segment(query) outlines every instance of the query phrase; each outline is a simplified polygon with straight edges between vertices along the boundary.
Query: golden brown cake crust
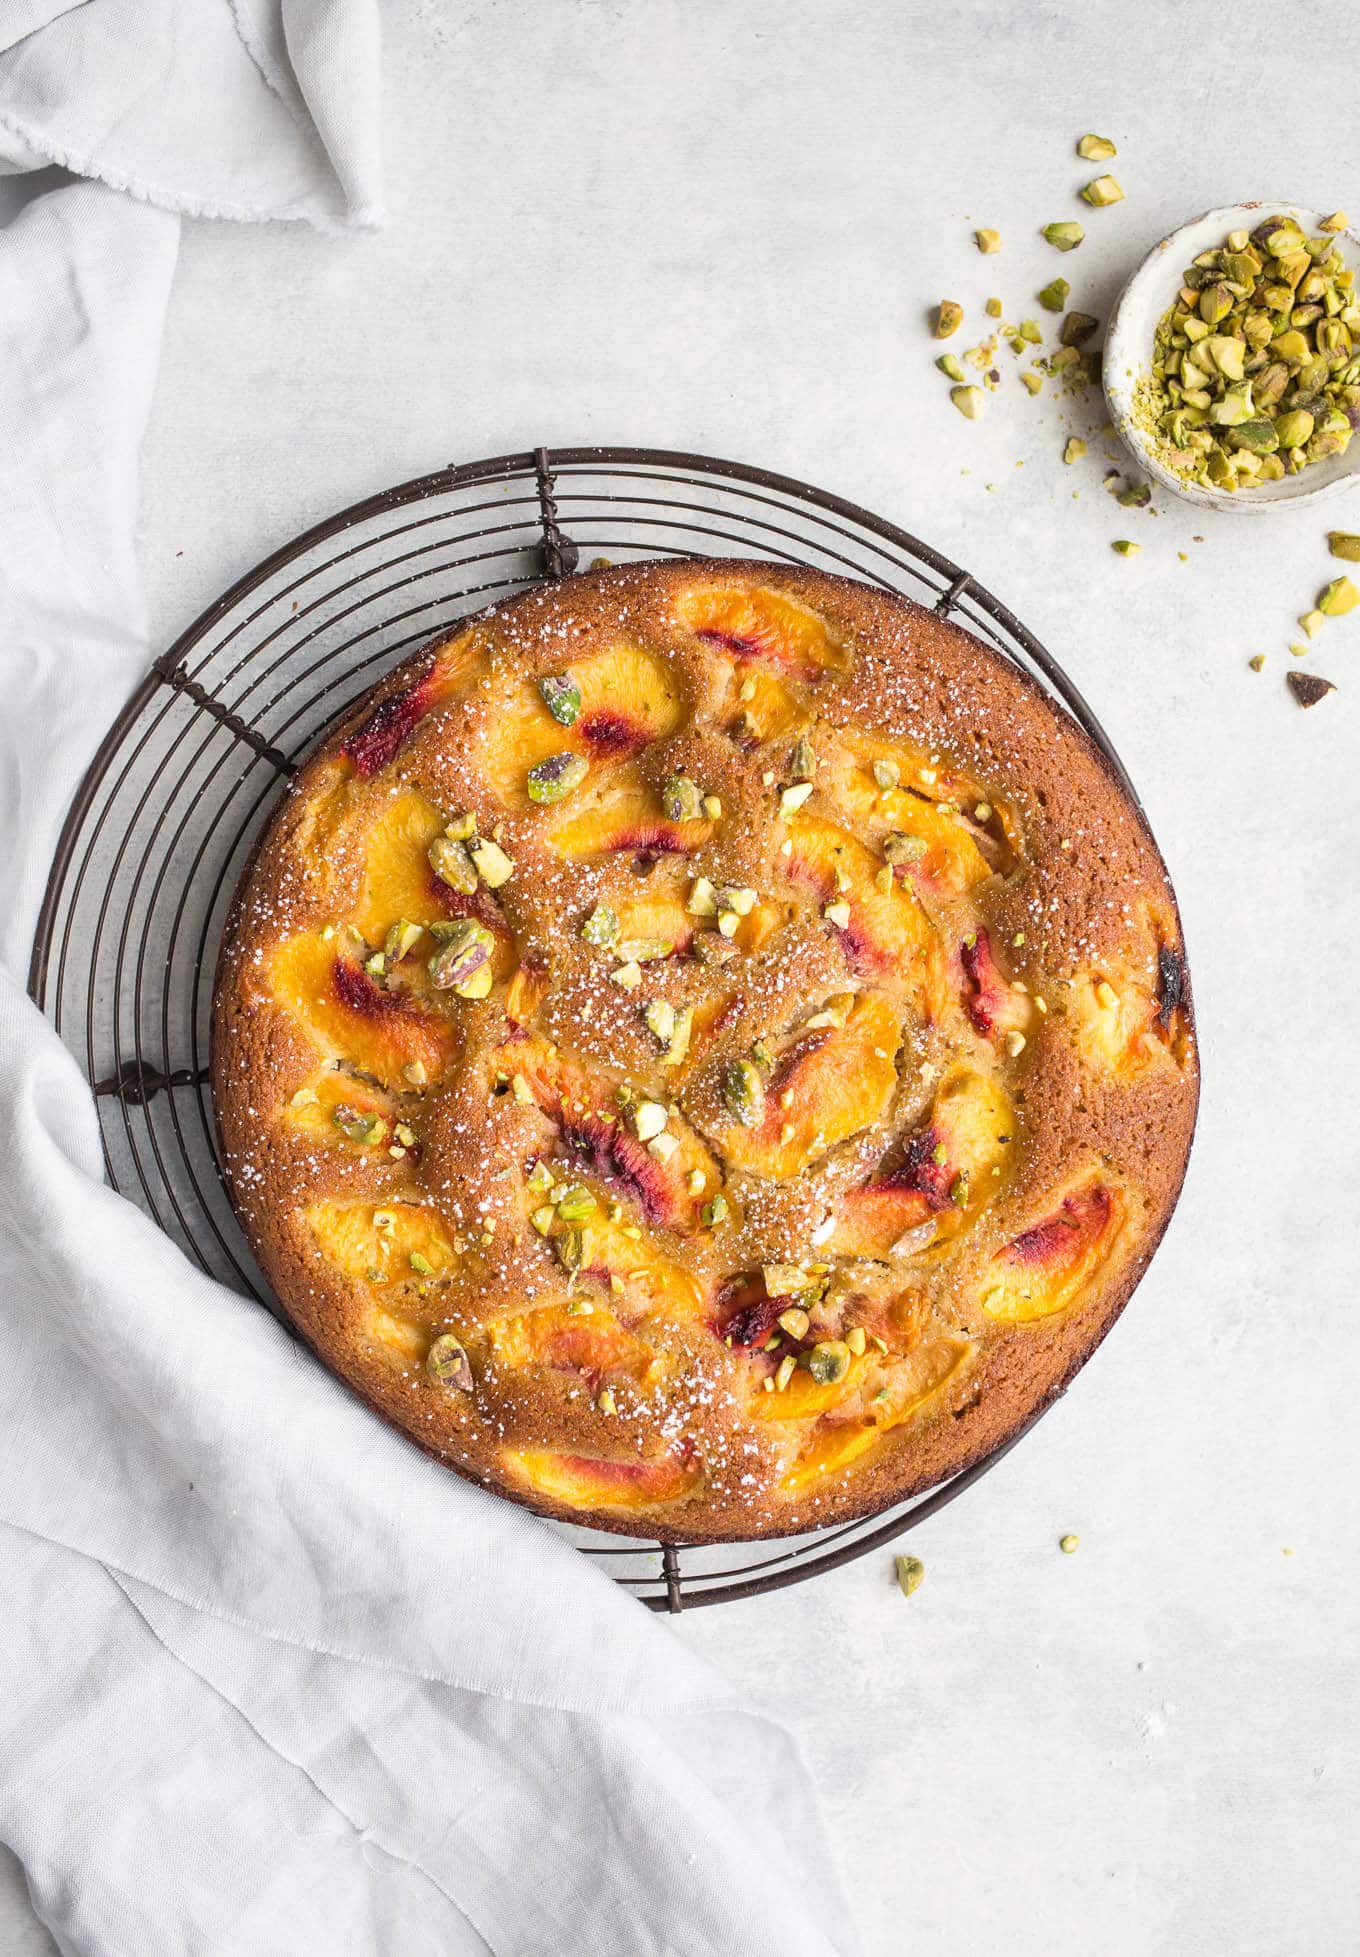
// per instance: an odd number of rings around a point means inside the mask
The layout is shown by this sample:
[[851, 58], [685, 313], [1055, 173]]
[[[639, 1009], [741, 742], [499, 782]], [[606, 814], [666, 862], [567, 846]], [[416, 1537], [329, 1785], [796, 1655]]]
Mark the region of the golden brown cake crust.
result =
[[213, 1082], [227, 1178], [259, 1263], [302, 1336], [368, 1403], [450, 1466], [544, 1513], [656, 1539], [715, 1540], [787, 1533], [874, 1512], [959, 1470], [1000, 1444], [1067, 1382], [1118, 1316], [1166, 1227], [1185, 1171], [1199, 1092], [1192, 1010], [1174, 897], [1146, 826], [1085, 734], [1006, 661], [968, 634], [898, 597], [810, 570], [716, 560], [636, 565], [537, 589], [442, 638], [388, 677], [311, 757], [276, 813], [244, 878], [224, 943], [213, 1016]]

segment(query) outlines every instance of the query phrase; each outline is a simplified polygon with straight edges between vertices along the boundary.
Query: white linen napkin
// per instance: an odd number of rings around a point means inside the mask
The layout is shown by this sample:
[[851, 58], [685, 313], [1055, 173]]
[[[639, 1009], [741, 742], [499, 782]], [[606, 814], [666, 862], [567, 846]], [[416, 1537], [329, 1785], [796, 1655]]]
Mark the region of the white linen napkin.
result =
[[37, 906], [63, 809], [100, 735], [149, 659], [133, 542], [137, 453], [154, 379], [182, 212], [239, 217], [295, 217], [337, 231], [377, 217], [377, 17], [370, 1], [87, 0], [74, 8], [29, 0], [0, 13], [0, 137], [15, 175], [0, 184], [0, 815], [6, 846], [0, 866], [0, 1557], [7, 1616], [0, 1652], [0, 1834], [24, 1861], [38, 1910], [64, 1952], [507, 1953], [522, 1957], [795, 1957], [856, 1948], [797, 1746], [543, 1523], [451, 1476], [373, 1418], [257, 1307], [202, 1276], [142, 1215], [103, 1185], [97, 1117], [79, 1069], [22, 991]]

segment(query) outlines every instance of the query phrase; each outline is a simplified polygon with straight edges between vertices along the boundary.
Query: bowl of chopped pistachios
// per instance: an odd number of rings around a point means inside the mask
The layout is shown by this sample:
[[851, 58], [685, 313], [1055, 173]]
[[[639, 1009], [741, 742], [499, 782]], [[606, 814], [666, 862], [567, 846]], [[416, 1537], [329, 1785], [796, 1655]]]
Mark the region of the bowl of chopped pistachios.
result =
[[1219, 509], [1261, 509], [1333, 494], [1360, 476], [1360, 303], [1356, 269], [1360, 245], [1343, 212], [1324, 215], [1292, 205], [1258, 202], [1209, 211], [1178, 229], [1152, 249], [1125, 286], [1109, 323], [1102, 379], [1114, 427], [1155, 480], [1193, 502]]

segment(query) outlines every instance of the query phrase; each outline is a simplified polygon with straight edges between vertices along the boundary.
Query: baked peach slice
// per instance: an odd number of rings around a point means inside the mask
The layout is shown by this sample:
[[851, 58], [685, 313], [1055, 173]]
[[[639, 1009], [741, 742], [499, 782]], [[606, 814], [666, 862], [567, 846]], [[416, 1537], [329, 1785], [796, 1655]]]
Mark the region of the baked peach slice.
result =
[[321, 1052], [388, 1085], [397, 1087], [409, 1066], [417, 1064], [431, 1083], [442, 1077], [455, 1053], [456, 1033], [452, 1023], [408, 991], [385, 988], [356, 959], [315, 933], [287, 939], [276, 948], [268, 968], [272, 997], [298, 1020]]
[[853, 999], [840, 1023], [802, 1032], [776, 1057], [765, 1088], [762, 1118], [753, 1126], [733, 1119], [714, 1130], [715, 1144], [731, 1166], [780, 1181], [798, 1176], [840, 1143], [874, 1125], [885, 1115], [897, 1088], [896, 1056], [902, 1041], [902, 1022], [898, 1010], [881, 994], [862, 994]]
[[926, 994], [933, 996], [941, 983], [942, 957], [938, 936], [913, 892], [897, 883], [883, 891], [876, 881], [883, 862], [850, 832], [818, 816], [797, 816], [786, 825], [792, 847], [787, 859], [790, 878], [814, 892], [824, 907], [834, 906], [831, 922], [840, 935], [849, 962], [856, 971], [891, 973], [902, 979], [915, 970]]
[[526, 781], [529, 770], [554, 754], [569, 752], [586, 758], [594, 775], [611, 763], [625, 760], [674, 731], [685, 714], [685, 703], [670, 668], [652, 652], [622, 640], [569, 663], [558, 676], [573, 685], [580, 699], [570, 720], [559, 719], [549, 708], [539, 684], [531, 679], [517, 680], [505, 699], [500, 701], [477, 751], [477, 765], [489, 786], [506, 807], [530, 807]]
[[503, 1450], [499, 1459], [509, 1478], [529, 1493], [573, 1509], [596, 1510], [606, 1509], [625, 1514], [678, 1502], [698, 1491], [703, 1468], [687, 1449], [653, 1458], [614, 1458], [523, 1448]]
[[844, 673], [852, 666], [852, 655], [843, 637], [822, 615], [790, 594], [752, 583], [697, 583], [677, 596], [673, 606], [679, 623], [701, 640], [741, 661], [759, 661], [774, 665], [800, 680], [815, 682], [829, 673]]
[[375, 707], [343, 745], [342, 751], [360, 777], [375, 775], [398, 755], [422, 719], [464, 687], [474, 664], [484, 655], [487, 644], [485, 633], [474, 627], [435, 649], [416, 678], [399, 691], [390, 694]]
[[778, 1485], [782, 1495], [798, 1496], [857, 1461], [879, 1445], [890, 1431], [916, 1415], [970, 1368], [977, 1349], [976, 1342], [947, 1335], [921, 1342], [906, 1360], [887, 1367], [873, 1366], [871, 1376], [881, 1382], [862, 1414], [849, 1421], [824, 1415], [805, 1441], [795, 1460], [781, 1473]]
[[1187, 1023], [1185, 966], [1180, 953], [1167, 943], [1158, 943], [1155, 960], [1139, 965], [1132, 958], [1110, 959], [1101, 970], [1080, 973], [1072, 980], [1065, 1003], [1068, 1024], [1080, 1051], [1093, 1067], [1122, 1083], [1134, 1082], [1155, 1066], [1184, 1061]]
[[651, 856], [688, 855], [699, 849], [710, 838], [715, 824], [707, 817], [676, 821], [666, 815], [658, 794], [635, 779], [617, 781], [583, 803], [579, 796], [571, 800], [547, 831], [547, 841], [556, 854], [568, 860], [583, 860], [625, 852]]
[[1119, 1189], [1097, 1176], [1063, 1196], [1042, 1220], [1020, 1233], [991, 1260], [981, 1284], [981, 1304], [991, 1318], [1009, 1323], [1023, 1323], [1048, 1317], [1067, 1308], [1104, 1267], [1117, 1247], [1127, 1214], [1127, 1203]]
[[606, 1380], [625, 1379], [642, 1386], [660, 1363], [650, 1345], [623, 1326], [613, 1314], [597, 1306], [590, 1314], [573, 1313], [561, 1305], [551, 1305], [491, 1320], [483, 1328], [488, 1359], [499, 1365], [516, 1369], [534, 1367], [580, 1374], [594, 1391]]
[[961, 992], [965, 1010], [975, 1030], [995, 1044], [1011, 1033], [1026, 1034], [1034, 1016], [1032, 1000], [1026, 991], [1017, 991], [1004, 974], [997, 960], [987, 928], [980, 927], [961, 942], [958, 953], [961, 976]]
[[403, 1282], [416, 1283], [447, 1270], [456, 1257], [452, 1241], [440, 1215], [421, 1203], [398, 1201], [377, 1205], [364, 1201], [321, 1200], [308, 1206], [302, 1215], [321, 1255], [348, 1280], [378, 1284]]
[[394, 1143], [394, 1127], [405, 1122], [396, 1097], [373, 1083], [332, 1066], [318, 1071], [284, 1103], [283, 1118], [288, 1127], [302, 1132], [313, 1140], [331, 1143], [346, 1153], [363, 1153], [379, 1146], [385, 1149]]
[[701, 1207], [722, 1189], [722, 1170], [686, 1121], [669, 1117], [666, 1131], [676, 1145], [665, 1152], [640, 1139], [622, 1116], [618, 1080], [603, 1069], [592, 1069], [541, 1039], [527, 1038], [510, 1042], [500, 1050], [499, 1064], [510, 1080], [521, 1079], [534, 1103], [556, 1128], [563, 1148], [574, 1162], [616, 1194], [634, 1203], [648, 1222], [689, 1234], [699, 1227]]
[[864, 1184], [847, 1192], [839, 1206], [829, 1248], [839, 1254], [883, 1259], [896, 1247], [914, 1253], [946, 1239], [991, 1196], [1000, 1181], [992, 1172], [1006, 1160], [1014, 1134], [1014, 1117], [1009, 1099], [998, 1081], [961, 1062], [950, 1069], [939, 1088], [928, 1120], [895, 1149]]
[[922, 749], [847, 732], [818, 741], [817, 785], [858, 834], [903, 833], [926, 845], [923, 854], [909, 865], [914, 882], [950, 895], [963, 892], [995, 873], [1007, 874], [1016, 866], [1020, 827], [1010, 807], [994, 800], [973, 780], [937, 759], [932, 766]]
[[744, 751], [751, 752], [763, 743], [794, 734], [807, 718], [800, 690], [768, 668], [753, 666], [744, 668], [723, 723], [726, 731]]

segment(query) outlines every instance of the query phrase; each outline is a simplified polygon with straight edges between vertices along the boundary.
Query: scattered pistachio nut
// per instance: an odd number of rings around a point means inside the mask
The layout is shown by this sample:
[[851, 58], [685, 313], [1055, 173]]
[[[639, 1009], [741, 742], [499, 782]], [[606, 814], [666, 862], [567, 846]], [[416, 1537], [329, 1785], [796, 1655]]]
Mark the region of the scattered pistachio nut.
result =
[[1342, 575], [1329, 583], [1318, 596], [1317, 610], [1326, 617], [1345, 615], [1360, 604], [1360, 591], [1348, 576]]
[[939, 371], [952, 381], [961, 384], [967, 382], [967, 372], [962, 362], [956, 354], [947, 353], [938, 357], [935, 363]]
[[580, 934], [583, 940], [599, 948], [612, 948], [619, 941], [620, 927], [617, 915], [607, 906], [601, 902], [596, 904], [593, 910], [581, 925]]
[[725, 1221], [729, 1213], [729, 1206], [725, 1197], [719, 1193], [703, 1205], [701, 1219], [705, 1227], [713, 1228]]
[[1107, 207], [1123, 200], [1124, 192], [1118, 182], [1111, 175], [1103, 175], [1093, 180], [1083, 188], [1080, 194], [1084, 201], [1096, 208]]
[[777, 1325], [790, 1337], [799, 1340], [805, 1337], [810, 1325], [809, 1313], [800, 1306], [792, 1306], [780, 1313], [776, 1321]]
[[490, 961], [496, 940], [490, 930], [471, 919], [463, 919], [456, 922], [430, 960], [428, 968], [432, 985], [439, 990], [451, 990], [458, 996], [470, 999], [485, 997], [490, 990], [492, 977]]
[[1343, 211], [1337, 211], [1322, 221], [1319, 226], [1319, 232], [1326, 234], [1334, 234], [1348, 229], [1349, 220], [1347, 214]]
[[1001, 247], [1001, 234], [994, 229], [983, 228], [974, 231], [975, 242], [978, 250], [985, 255], [993, 254], [999, 251]]
[[1059, 336], [1061, 344], [1065, 346], [1079, 346], [1092, 337], [1099, 327], [1099, 319], [1080, 311], [1072, 310], [1063, 320]]
[[1060, 251], [1066, 252], [1076, 248], [1082, 243], [1085, 234], [1083, 228], [1078, 222], [1068, 220], [1049, 223], [1042, 228], [1042, 234], [1046, 241]]
[[475, 836], [477, 832], [477, 824], [475, 816], [469, 811], [456, 811], [445, 827], [444, 833], [450, 840], [464, 842]]
[[1031, 395], [1037, 394], [1041, 391], [1043, 383], [1041, 375], [1030, 371], [1025, 371], [1020, 376], [1021, 383]]
[[509, 882], [513, 875], [515, 866], [512, 858], [491, 838], [483, 838], [468, 844], [468, 854], [482, 882], [490, 889], [497, 889]]
[[790, 764], [790, 772], [794, 782], [810, 782], [814, 780], [817, 763], [817, 757], [811, 741], [805, 736], [800, 736], [793, 749]]
[[958, 303], [951, 300], [942, 300], [937, 307], [934, 329], [934, 337], [941, 339], [950, 337], [957, 331], [963, 320], [964, 314], [963, 307]]
[[539, 805], [550, 805], [559, 802], [581, 785], [589, 771], [585, 757], [564, 750], [546, 758], [529, 769], [526, 780], [527, 792], [530, 800]]
[[1309, 639], [1314, 638], [1324, 622], [1324, 616], [1320, 610], [1314, 609], [1300, 616], [1299, 623]]
[[1079, 1536], [1069, 1533], [1062, 1536], [1059, 1540], [1059, 1548], [1065, 1554], [1073, 1554], [1079, 1546]]
[[1360, 562], [1360, 535], [1336, 531], [1328, 532], [1329, 551], [1334, 557], [1351, 562]]
[[1082, 136], [1077, 145], [1077, 155], [1085, 160], [1104, 161], [1117, 156], [1117, 147], [1112, 141], [1095, 134], [1089, 133]]
[[923, 838], [907, 833], [891, 831], [884, 839], [881, 846], [884, 859], [890, 865], [908, 865], [921, 860], [927, 852], [927, 845]]
[[1116, 500], [1121, 506], [1131, 508], [1146, 508], [1151, 502], [1151, 485], [1145, 482], [1138, 482], [1127, 485], [1117, 493]]
[[986, 299], [984, 309], [987, 316], [998, 319], [1002, 317], [1003, 309], [1003, 302], [999, 297], [991, 296]]
[[1065, 308], [1070, 291], [1069, 281], [1057, 277], [1037, 293], [1038, 301], [1044, 309], [1054, 313], [1061, 313]]
[[1117, 553], [1128, 558], [1141, 552], [1141, 546], [1136, 542], [1125, 539], [1119, 539], [1112, 542], [1112, 549]]
[[538, 681], [539, 691], [552, 718], [565, 727], [576, 723], [581, 709], [581, 695], [579, 687], [568, 673], [541, 676]]
[[984, 402], [983, 390], [975, 385], [954, 386], [950, 391], [950, 400], [959, 412], [969, 419], [978, 419], [982, 414]]
[[386, 935], [383, 948], [386, 959], [397, 963], [408, 954], [424, 935], [423, 925], [399, 918], [389, 929]]
[[765, 1091], [759, 1072], [753, 1061], [737, 1057], [729, 1062], [723, 1074], [722, 1093], [726, 1107], [735, 1120], [745, 1127], [757, 1127], [763, 1117], [765, 1106]]
[[909, 1597], [918, 1589], [924, 1578], [924, 1565], [919, 1558], [909, 1555], [897, 1555], [894, 1559], [894, 1567], [898, 1587], [904, 1597]]
[[806, 1356], [806, 1367], [817, 1385], [836, 1385], [845, 1378], [850, 1369], [852, 1354], [844, 1341], [837, 1339], [819, 1341]]
[[643, 1012], [644, 1023], [662, 1048], [667, 1048], [674, 1034], [676, 1025], [676, 1011], [668, 1001], [657, 999], [647, 1002]]
[[1266, 662], [1266, 658], [1264, 654], [1259, 653], [1252, 656], [1248, 662], [1250, 668], [1254, 671], [1258, 672], [1262, 670]]
[[463, 895], [474, 895], [478, 886], [477, 872], [464, 843], [439, 835], [430, 845], [427, 853], [429, 863], [435, 874], [446, 886]]
[[1077, 437], [1070, 437], [1063, 450], [1063, 462], [1069, 465], [1073, 464], [1086, 455], [1087, 447], [1085, 441]]

